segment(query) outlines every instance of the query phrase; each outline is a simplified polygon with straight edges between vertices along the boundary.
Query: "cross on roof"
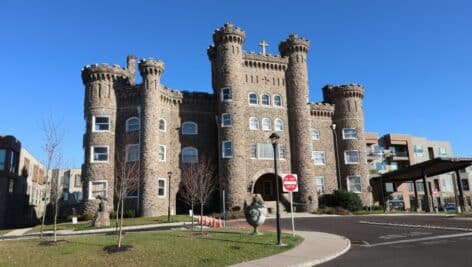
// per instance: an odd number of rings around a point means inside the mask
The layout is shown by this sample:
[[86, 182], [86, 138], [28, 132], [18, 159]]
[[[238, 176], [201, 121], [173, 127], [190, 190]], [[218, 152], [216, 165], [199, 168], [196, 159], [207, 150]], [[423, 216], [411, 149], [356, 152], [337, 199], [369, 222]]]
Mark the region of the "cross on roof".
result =
[[262, 54], [265, 55], [266, 55], [266, 47], [270, 45], [264, 40], [263, 40], [259, 43], [259, 47], [260, 45], [262, 49]]

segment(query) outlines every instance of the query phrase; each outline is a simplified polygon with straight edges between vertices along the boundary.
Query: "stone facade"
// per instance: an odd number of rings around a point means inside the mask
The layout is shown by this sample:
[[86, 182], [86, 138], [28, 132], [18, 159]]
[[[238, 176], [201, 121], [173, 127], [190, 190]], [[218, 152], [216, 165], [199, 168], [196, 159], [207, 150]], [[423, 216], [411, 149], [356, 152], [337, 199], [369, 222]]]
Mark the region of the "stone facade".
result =
[[[85, 159], [83, 170], [85, 210], [95, 212], [98, 203], [93, 196], [96, 192], [88, 187], [96, 185], [97, 181], [106, 181], [108, 199], [113, 198], [114, 172], [114, 153], [123, 141], [138, 145], [140, 153], [140, 191], [136, 205], [143, 216], [154, 216], [167, 213], [168, 195], [168, 172], [172, 172], [171, 197], [171, 208], [174, 213], [178, 207], [176, 196], [179, 188], [183, 149], [197, 149], [199, 157], [212, 158], [217, 165], [220, 190], [225, 188], [227, 197], [227, 207], [234, 210], [241, 209], [245, 201], [251, 193], [260, 193], [268, 199], [274, 196], [273, 169], [273, 152], [269, 137], [275, 131], [279, 136], [279, 173], [297, 173], [299, 178], [299, 191], [295, 196], [298, 210], [312, 211], [318, 209], [318, 194], [329, 193], [338, 188], [337, 180], [335, 142], [332, 125], [336, 124], [340, 173], [344, 188], [348, 188], [347, 177], [353, 175], [360, 176], [358, 188], [362, 199], [367, 199], [368, 171], [364, 153], [364, 120], [362, 108], [364, 89], [358, 85], [329, 86], [324, 89], [325, 99], [320, 103], [309, 103], [307, 60], [310, 42], [293, 34], [279, 44], [280, 55], [248, 52], [244, 52], [245, 31], [228, 23], [213, 33], [213, 44], [206, 50], [211, 63], [213, 94], [172, 90], [160, 83], [160, 78], [164, 71], [164, 62], [152, 59], [143, 59], [137, 65], [144, 82], [136, 85], [136, 57], [129, 56], [127, 67], [100, 65], [86, 66], [82, 71], [82, 78], [86, 89], [84, 111], [87, 126], [84, 138]], [[344, 164], [344, 152], [347, 148], [358, 152], [356, 164]], [[95, 160], [98, 155], [93, 148], [98, 146], [107, 147], [107, 160]], [[356, 139], [343, 140], [343, 128], [355, 128]], [[102, 130], [97, 131], [96, 117], [109, 117], [108, 125]], [[196, 134], [183, 134], [182, 127], [186, 122], [197, 126]], [[126, 131], [128, 124], [134, 116], [140, 123], [135, 131]], [[324, 157], [315, 164], [312, 151], [324, 151]], [[324, 177], [323, 187], [316, 187], [315, 176]], [[319, 133], [313, 138], [313, 129]], [[282, 203], [288, 198], [283, 194]]]

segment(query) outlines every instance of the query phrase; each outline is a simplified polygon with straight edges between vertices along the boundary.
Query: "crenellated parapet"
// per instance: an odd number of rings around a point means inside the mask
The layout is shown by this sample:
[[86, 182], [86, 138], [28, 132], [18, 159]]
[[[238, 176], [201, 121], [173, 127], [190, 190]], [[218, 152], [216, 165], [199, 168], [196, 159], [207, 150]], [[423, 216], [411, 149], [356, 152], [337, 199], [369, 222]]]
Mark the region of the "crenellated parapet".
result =
[[264, 69], [273, 70], [284, 71], [287, 69], [288, 59], [277, 55], [263, 54], [257, 54], [253, 52], [248, 53], [244, 53], [243, 58], [244, 66], [252, 68]]
[[125, 69], [121, 68], [119, 65], [115, 65], [111, 66], [107, 64], [91, 64], [93, 65], [88, 65], [83, 68], [81, 74], [83, 83], [85, 84], [97, 81], [111, 81], [124, 80], [128, 80], [128, 74]]
[[240, 28], [235, 26], [229, 22], [224, 24], [224, 26], [214, 31], [213, 38], [214, 43], [216, 44], [230, 42], [235, 42], [241, 44], [244, 42], [245, 38], [245, 31]]
[[161, 76], [164, 70], [164, 62], [160, 60], [152, 59], [142, 59], [139, 63], [139, 70], [142, 76]]
[[281, 55], [285, 57], [286, 56], [294, 52], [299, 52], [308, 53], [310, 45], [310, 41], [304, 38], [298, 37], [298, 35], [294, 33], [294, 34], [289, 35], [289, 36], [286, 40], [281, 42], [279, 45], [279, 50]]
[[328, 86], [328, 88], [331, 86], [334, 97], [340, 96], [345, 97], [355, 97], [363, 99], [365, 90], [363, 86], [359, 84], [347, 84], [349, 85], [344, 85]]
[[317, 102], [315, 103], [310, 103], [310, 114], [311, 116], [322, 117], [327, 117], [331, 118], [334, 116], [334, 112], [335, 108], [334, 105], [327, 103], [321, 103]]

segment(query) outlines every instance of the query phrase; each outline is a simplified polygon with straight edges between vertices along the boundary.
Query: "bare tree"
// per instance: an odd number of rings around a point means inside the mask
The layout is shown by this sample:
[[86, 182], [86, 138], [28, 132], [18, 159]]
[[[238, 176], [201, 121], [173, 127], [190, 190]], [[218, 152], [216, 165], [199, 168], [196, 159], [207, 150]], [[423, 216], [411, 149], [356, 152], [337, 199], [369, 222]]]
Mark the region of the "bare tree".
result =
[[118, 200], [118, 204], [117, 208], [116, 217], [118, 236], [117, 247], [120, 248], [122, 244], [124, 211], [125, 199], [127, 195], [127, 192], [135, 192], [138, 186], [139, 172], [139, 150], [128, 150], [127, 142], [124, 140], [121, 145], [117, 147], [117, 151], [115, 154], [115, 194]]
[[51, 116], [43, 120], [41, 128], [44, 135], [44, 142], [43, 149], [47, 155], [46, 162], [47, 169], [45, 174], [46, 176], [44, 180], [48, 186], [47, 185], [43, 203], [44, 208], [40, 230], [40, 238], [43, 239], [43, 234], [45, 219], [47, 212], [47, 200], [46, 202], [48, 192], [46, 191], [50, 190], [51, 183], [51, 179], [49, 177], [52, 165], [57, 161], [58, 153], [63, 141], [64, 132], [61, 128], [60, 123]]
[[[196, 163], [185, 163], [182, 170], [181, 187], [182, 187], [181, 196], [184, 201], [191, 206], [193, 212], [194, 205], [200, 204], [200, 216], [203, 216], [203, 210], [216, 186], [215, 168], [210, 159], [202, 156]], [[201, 227], [201, 232], [203, 235], [203, 227]], [[193, 216], [192, 218], [192, 228], [193, 226]]]
[[57, 219], [59, 208], [59, 201], [62, 195], [62, 190], [64, 183], [64, 176], [61, 177], [61, 169], [64, 165], [63, 164], [63, 159], [61, 151], [57, 151], [53, 169], [57, 170], [56, 173], [51, 175], [51, 195], [50, 200], [53, 201], [54, 215], [54, 219], [53, 223], [54, 223], [53, 233], [54, 239], [53, 237], [54, 242], [57, 242]]

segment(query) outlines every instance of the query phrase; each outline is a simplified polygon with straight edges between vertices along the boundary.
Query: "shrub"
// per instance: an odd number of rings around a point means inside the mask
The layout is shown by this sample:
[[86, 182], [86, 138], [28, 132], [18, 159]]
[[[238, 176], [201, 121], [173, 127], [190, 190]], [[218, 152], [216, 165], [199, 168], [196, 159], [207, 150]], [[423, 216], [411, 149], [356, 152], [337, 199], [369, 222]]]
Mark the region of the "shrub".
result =
[[337, 215], [350, 215], [351, 213], [347, 210], [341, 207], [323, 207], [325, 208], [321, 208], [315, 213], [320, 214]]
[[116, 219], [117, 212], [115, 211], [111, 211], [110, 214], [110, 219]]
[[336, 190], [338, 191], [334, 191], [334, 196], [336, 204], [337, 207], [341, 207], [349, 211], [357, 211], [362, 209], [362, 203], [360, 198], [357, 194], [353, 192], [349, 192], [342, 190]]
[[93, 219], [94, 218], [94, 214], [89, 212], [87, 213], [82, 214], [79, 218], [80, 221], [88, 221]]
[[[130, 210], [125, 210], [124, 215], [125, 218], [134, 218], [136, 217], [136, 213], [135, 210], [129, 209]], [[116, 217], [116, 214], [115, 215]]]

